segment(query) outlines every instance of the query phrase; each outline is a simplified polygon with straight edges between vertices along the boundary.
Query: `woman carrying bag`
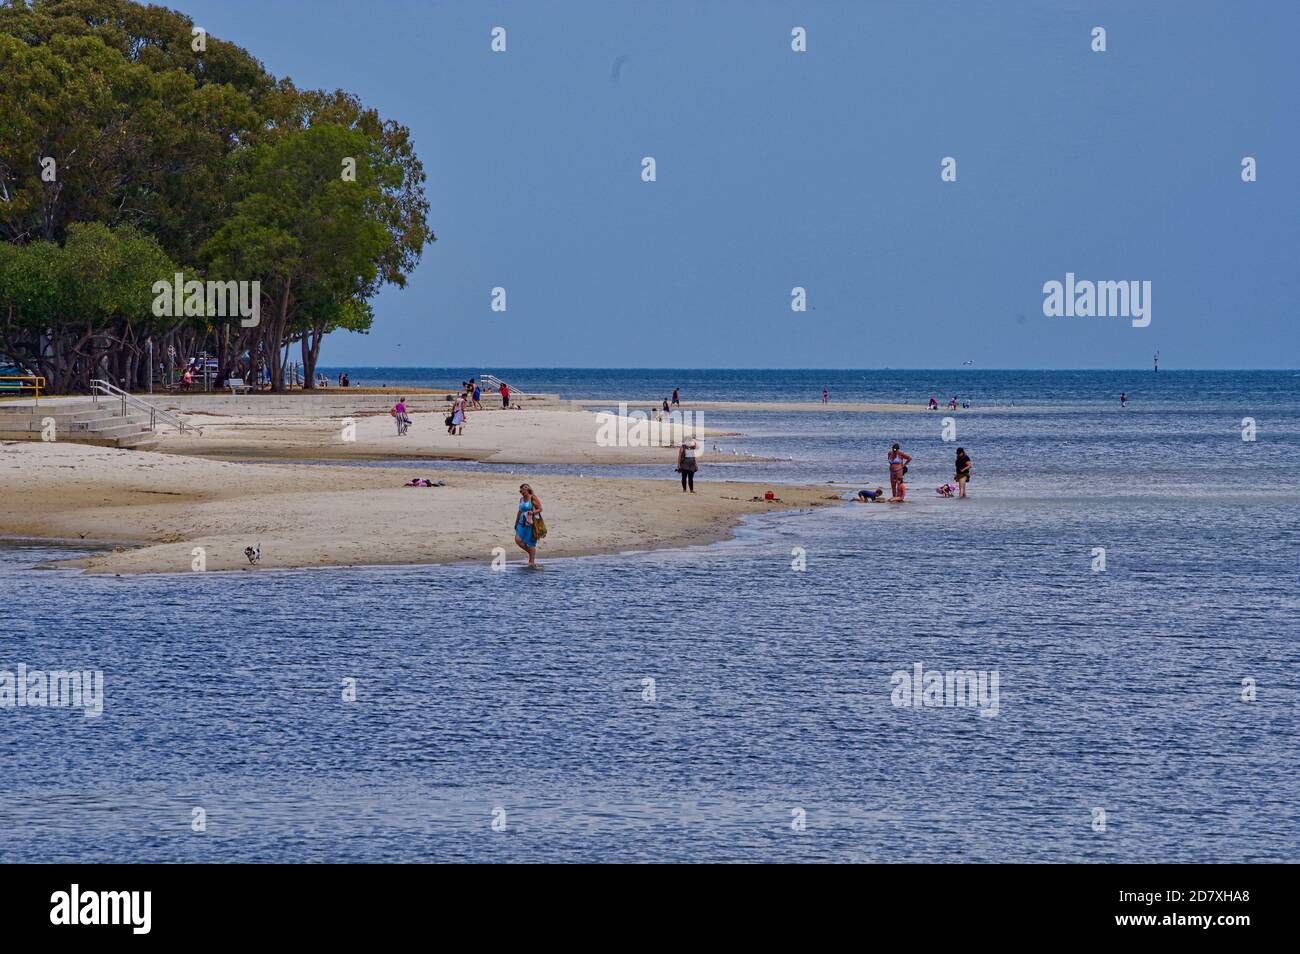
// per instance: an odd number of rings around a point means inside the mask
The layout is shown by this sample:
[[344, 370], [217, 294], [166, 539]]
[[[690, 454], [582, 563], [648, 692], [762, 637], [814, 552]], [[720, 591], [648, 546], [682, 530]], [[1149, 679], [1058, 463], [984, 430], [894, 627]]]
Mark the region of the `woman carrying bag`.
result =
[[694, 477], [698, 467], [698, 444], [693, 438], [683, 442], [679, 450], [676, 469], [681, 475], [682, 488], [683, 492], [695, 493], [694, 488]]

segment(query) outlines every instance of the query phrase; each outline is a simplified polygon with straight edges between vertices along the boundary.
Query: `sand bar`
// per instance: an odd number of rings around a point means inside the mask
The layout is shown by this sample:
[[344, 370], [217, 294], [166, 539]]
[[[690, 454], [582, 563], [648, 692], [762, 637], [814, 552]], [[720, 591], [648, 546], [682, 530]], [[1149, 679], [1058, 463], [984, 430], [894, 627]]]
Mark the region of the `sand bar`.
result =
[[[491, 561], [494, 547], [503, 547], [511, 563], [524, 560], [512, 533], [518, 483], [528, 479], [542, 501], [551, 532], [540, 549], [538, 559], [708, 543], [728, 537], [745, 514], [831, 505], [827, 488], [708, 481], [702, 476], [694, 496], [683, 494], [676, 482], [554, 476], [532, 478], [523, 467], [515, 475], [420, 469], [422, 475], [446, 481], [442, 488], [407, 488], [399, 485], [412, 475], [404, 468], [244, 463], [65, 443], [7, 442], [0, 446], [0, 536], [122, 542], [127, 548], [60, 564], [109, 573], [191, 572], [192, 548], [204, 547], [207, 569], [258, 572], [274, 568]], [[262, 546], [261, 566], [250, 568], [242, 552], [251, 543]], [[784, 502], [753, 502], [771, 488]]]
[[[201, 438], [162, 430], [160, 450], [171, 453], [229, 459], [376, 459], [391, 458], [463, 460], [502, 464], [663, 464], [669, 477], [677, 452], [670, 444], [684, 434], [708, 441], [725, 433], [705, 427], [671, 429], [656, 422], [647, 422], [645, 436], [650, 446], [618, 446], [599, 440], [603, 426], [607, 437], [618, 429], [611, 416], [575, 408], [471, 411], [462, 435], [450, 436], [444, 424], [444, 410], [421, 410], [422, 402], [414, 402], [411, 427], [405, 437], [397, 435], [395, 421], [386, 411], [367, 408], [348, 414], [304, 405], [300, 412], [254, 413], [185, 413], [186, 420], [203, 428]], [[344, 425], [350, 419], [355, 425], [354, 431], [345, 436]], [[728, 457], [732, 461], [756, 458]]]

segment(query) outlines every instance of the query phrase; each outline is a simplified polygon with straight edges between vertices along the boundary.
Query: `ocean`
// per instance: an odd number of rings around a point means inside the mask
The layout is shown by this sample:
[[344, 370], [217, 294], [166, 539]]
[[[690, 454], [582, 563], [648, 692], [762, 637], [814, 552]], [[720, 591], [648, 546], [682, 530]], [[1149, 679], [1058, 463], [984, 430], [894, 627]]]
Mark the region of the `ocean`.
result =
[[[864, 505], [755, 516], [725, 543], [642, 554], [543, 560], [542, 573], [475, 565], [100, 578], [30, 567], [86, 547], [20, 540], [0, 546], [0, 589], [8, 596], [0, 669], [103, 671], [103, 715], [51, 707], [0, 708], [0, 861], [535, 861], [1208, 862], [1295, 861], [1300, 843], [1300, 766], [1296, 571], [1300, 561], [1300, 371], [724, 371], [347, 368], [355, 384], [444, 385], [489, 370], [527, 392], [556, 393], [602, 406], [682, 391], [683, 400], [814, 400], [924, 403], [957, 395], [970, 411], [882, 414], [706, 411], [705, 426], [728, 432], [706, 442], [699, 480], [825, 483], [829, 495], [888, 483], [884, 455], [895, 440], [913, 455], [910, 506]], [[995, 705], [952, 705], [951, 684], [913, 694], [916, 670], [979, 674]], [[513, 467], [539, 490], [576, 472], [671, 479], [666, 467]], [[938, 498], [959, 444], [975, 461], [968, 501]]]

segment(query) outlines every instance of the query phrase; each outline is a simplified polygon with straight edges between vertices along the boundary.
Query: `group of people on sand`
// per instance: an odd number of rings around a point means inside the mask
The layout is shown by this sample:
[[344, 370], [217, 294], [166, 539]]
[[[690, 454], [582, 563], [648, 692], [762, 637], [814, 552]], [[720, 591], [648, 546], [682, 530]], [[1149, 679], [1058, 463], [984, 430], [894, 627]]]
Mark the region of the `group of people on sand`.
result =
[[[528, 554], [528, 567], [536, 567], [536, 546], [547, 532], [542, 516], [542, 504], [528, 483], [520, 485], [514, 532], [514, 539], [517, 546]], [[914, 457], [901, 450], [900, 444], [894, 443], [891, 447], [887, 459], [890, 472], [890, 497], [885, 499], [883, 487], [860, 490], [852, 500], [859, 503], [874, 502], [905, 503], [907, 495], [906, 476]], [[966, 498], [966, 486], [971, 477], [972, 460], [960, 446], [956, 450], [953, 483], [946, 482], [935, 490], [942, 496], [951, 497], [956, 492], [959, 497]], [[688, 438], [678, 450], [676, 471], [680, 472], [683, 492], [694, 493], [694, 478], [698, 468], [698, 442]]]
[[[901, 450], [899, 443], [893, 443], [887, 458], [890, 472], [890, 498], [884, 498], [883, 488], [878, 487], [874, 490], [859, 490], [853, 500], [860, 503], [878, 502], [899, 503], [906, 502], [907, 488], [905, 479], [913, 458]], [[953, 483], [946, 482], [935, 489], [940, 496], [951, 497], [955, 493], [962, 498], [967, 497], [966, 486], [971, 476], [972, 462], [962, 447], [957, 447], [955, 460]]]
[[[455, 395], [447, 395], [447, 413], [444, 421], [448, 434], [454, 436], [463, 436], [463, 430], [467, 420], [467, 413], [470, 408], [483, 410], [481, 385], [473, 378], [466, 382], [462, 382], [462, 390]], [[398, 401], [390, 411], [390, 415], [396, 420], [398, 436], [405, 436], [412, 421], [404, 397], [399, 397]], [[510, 391], [507, 383], [501, 382], [500, 389], [503, 408], [510, 408]]]
[[482, 410], [481, 396], [481, 388], [476, 379], [472, 378], [462, 384], [461, 391], [454, 396], [449, 395], [448, 413], [445, 419], [448, 435], [463, 436], [463, 429], [467, 419], [467, 413], [471, 406], [475, 409]]
[[[939, 402], [933, 394], [928, 403], [928, 409], [933, 411], [939, 409]], [[947, 403], [948, 409], [955, 411], [958, 407], [958, 397], [953, 395]], [[962, 409], [969, 409], [971, 405], [969, 399], [961, 403]]]

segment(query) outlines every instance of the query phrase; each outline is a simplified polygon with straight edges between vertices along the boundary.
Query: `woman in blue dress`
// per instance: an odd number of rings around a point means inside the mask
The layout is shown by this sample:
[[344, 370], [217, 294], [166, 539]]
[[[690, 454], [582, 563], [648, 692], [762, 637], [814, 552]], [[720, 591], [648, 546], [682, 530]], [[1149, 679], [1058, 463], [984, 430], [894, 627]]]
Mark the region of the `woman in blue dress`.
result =
[[525, 483], [519, 487], [520, 496], [515, 527], [515, 543], [529, 555], [528, 566], [535, 566], [536, 544], [533, 521], [543, 513], [540, 501], [534, 494], [530, 485]]

